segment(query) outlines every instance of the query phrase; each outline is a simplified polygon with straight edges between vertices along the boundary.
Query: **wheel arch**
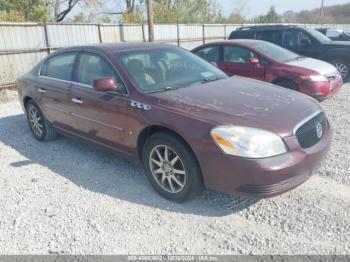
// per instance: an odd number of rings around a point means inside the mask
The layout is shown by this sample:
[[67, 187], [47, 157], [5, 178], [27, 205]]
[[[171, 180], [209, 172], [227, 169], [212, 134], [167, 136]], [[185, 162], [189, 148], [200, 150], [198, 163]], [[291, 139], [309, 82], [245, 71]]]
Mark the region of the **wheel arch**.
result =
[[277, 83], [284, 81], [288, 81], [294, 84], [298, 89], [299, 92], [299, 87], [297, 83], [291, 79], [284, 77], [279, 77], [275, 79], [270, 83], [277, 85], [279, 84]]
[[29, 102], [29, 101], [33, 100], [33, 98], [29, 96], [25, 96], [23, 99], [23, 104], [25, 111], [27, 107], [27, 106]]
[[145, 127], [140, 133], [137, 140], [137, 150], [139, 158], [142, 163], [142, 151], [145, 144], [148, 138], [152, 136], [153, 134], [158, 133], [165, 133], [175, 137], [183, 142], [191, 151], [195, 156], [194, 152], [188, 142], [179, 134], [175, 131], [169, 128], [163, 126], [157, 125], [153, 125], [151, 126]]

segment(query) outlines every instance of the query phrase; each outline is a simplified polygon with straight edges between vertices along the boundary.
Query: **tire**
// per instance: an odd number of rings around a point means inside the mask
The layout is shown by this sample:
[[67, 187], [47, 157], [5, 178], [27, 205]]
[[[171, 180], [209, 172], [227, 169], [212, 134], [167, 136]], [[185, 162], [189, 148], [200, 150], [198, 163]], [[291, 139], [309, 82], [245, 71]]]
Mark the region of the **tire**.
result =
[[350, 68], [349, 64], [350, 64], [349, 62], [342, 59], [333, 59], [329, 61], [329, 62], [336, 67], [340, 74], [341, 74], [343, 81], [345, 81], [349, 79], [349, 72]]
[[293, 81], [289, 80], [281, 80], [275, 83], [275, 84], [282, 87], [295, 91], [299, 91], [299, 88], [298, 87]]
[[[196, 160], [193, 154], [189, 148], [185, 143], [171, 135], [164, 133], [156, 133], [147, 140], [142, 153], [142, 158], [148, 179], [153, 187], [160, 195], [169, 200], [177, 202], [183, 202], [193, 198], [199, 194], [203, 189], [202, 176]], [[165, 158], [166, 154], [168, 159]], [[167, 154], [165, 152], [167, 149]]]
[[35, 102], [31, 101], [29, 101], [26, 107], [26, 113], [29, 126], [34, 137], [35, 138], [39, 141], [49, 141], [54, 139], [58, 136], [55, 130], [52, 126], [46, 119], [39, 107], [37, 106]]

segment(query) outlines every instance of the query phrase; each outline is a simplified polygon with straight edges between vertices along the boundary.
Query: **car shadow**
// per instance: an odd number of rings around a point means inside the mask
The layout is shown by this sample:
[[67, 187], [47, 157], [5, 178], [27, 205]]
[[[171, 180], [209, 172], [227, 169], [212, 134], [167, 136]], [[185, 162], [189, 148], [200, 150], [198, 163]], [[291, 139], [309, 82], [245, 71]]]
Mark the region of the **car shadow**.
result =
[[15, 150], [27, 159], [10, 163], [11, 168], [19, 168], [29, 165], [38, 164], [47, 168], [56, 174], [69, 180], [79, 187], [114, 198], [169, 211], [190, 214], [195, 214], [205, 216], [223, 216], [232, 214], [248, 208], [258, 202], [253, 200], [242, 200], [236, 197], [209, 191], [205, 191], [198, 197], [191, 201], [180, 204], [166, 200], [159, 196], [151, 187], [145, 176], [141, 165], [108, 151], [87, 143], [70, 138], [59, 136], [56, 141], [42, 143], [37, 141], [33, 138], [26, 121], [24, 114], [0, 118], [0, 141]]

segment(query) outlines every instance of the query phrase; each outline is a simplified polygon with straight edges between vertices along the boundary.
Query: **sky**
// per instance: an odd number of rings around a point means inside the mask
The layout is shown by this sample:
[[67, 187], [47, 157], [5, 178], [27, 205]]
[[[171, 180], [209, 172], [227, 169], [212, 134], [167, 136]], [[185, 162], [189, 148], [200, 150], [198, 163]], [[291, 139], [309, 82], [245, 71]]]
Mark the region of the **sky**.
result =
[[[274, 5], [278, 13], [281, 14], [288, 10], [297, 11], [306, 10], [310, 10], [316, 8], [320, 8], [322, 0], [217, 0], [216, 2], [221, 5], [225, 15], [229, 15], [233, 10], [235, 6], [245, 4], [244, 15], [249, 18], [251, 18], [263, 14], [267, 13], [270, 8], [270, 6]], [[326, 6], [331, 5], [350, 3], [350, 0], [324, 0]]]

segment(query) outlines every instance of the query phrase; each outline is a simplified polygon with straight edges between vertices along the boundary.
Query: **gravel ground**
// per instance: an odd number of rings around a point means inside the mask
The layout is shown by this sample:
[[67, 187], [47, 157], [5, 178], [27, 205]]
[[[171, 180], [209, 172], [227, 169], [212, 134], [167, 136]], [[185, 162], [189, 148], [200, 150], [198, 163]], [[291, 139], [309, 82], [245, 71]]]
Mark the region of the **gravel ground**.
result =
[[16, 100], [0, 103], [0, 254], [7, 254], [127, 254], [309, 254], [350, 254], [350, 84], [348, 84], [337, 97], [322, 103], [330, 118], [336, 131], [331, 152], [312, 178], [295, 190], [275, 198], [261, 201], [242, 207], [238, 205], [235, 197], [212, 192], [205, 192], [198, 198], [186, 204], [175, 204], [161, 198], [152, 190], [143, 173], [141, 167], [112, 153], [72, 139], [61, 137], [55, 141], [47, 143], [40, 143], [33, 139], [19, 104]]

